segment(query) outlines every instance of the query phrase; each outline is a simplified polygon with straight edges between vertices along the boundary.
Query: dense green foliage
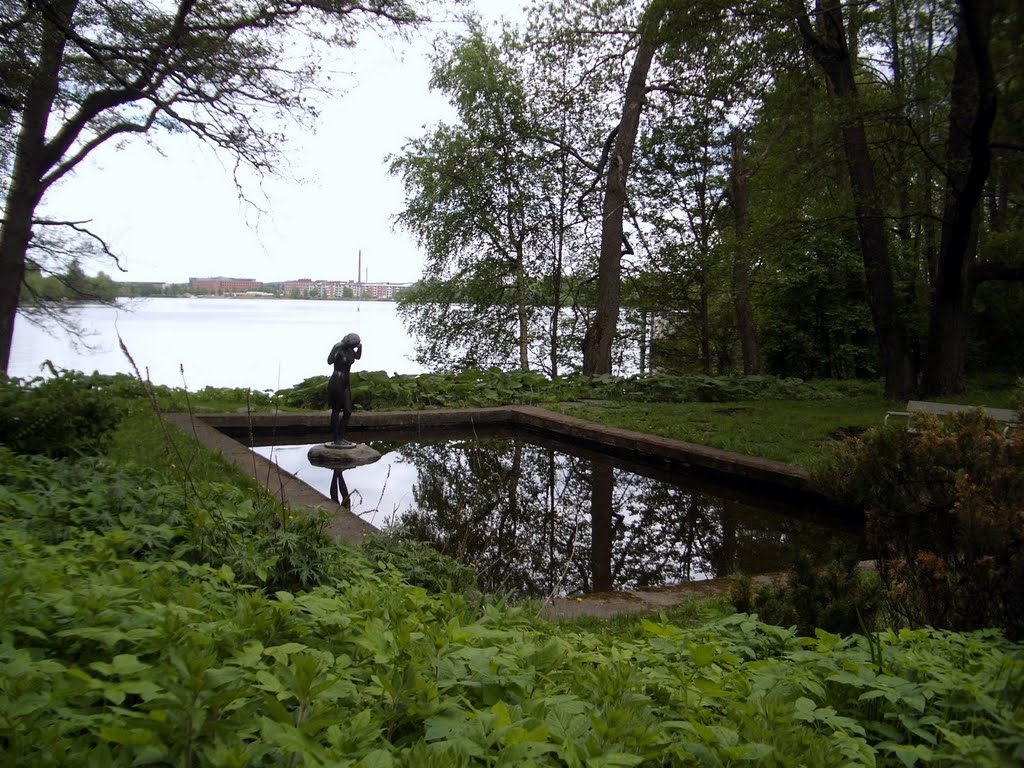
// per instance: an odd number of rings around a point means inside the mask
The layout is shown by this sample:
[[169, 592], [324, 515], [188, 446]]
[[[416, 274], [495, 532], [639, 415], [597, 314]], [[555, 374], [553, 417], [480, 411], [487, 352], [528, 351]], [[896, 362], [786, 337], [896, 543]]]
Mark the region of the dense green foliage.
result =
[[741, 576], [734, 580], [730, 592], [735, 608], [741, 612], [756, 612], [763, 621], [784, 626], [795, 626], [800, 634], [813, 637], [818, 628], [844, 635], [873, 630], [879, 605], [879, 582], [874, 572], [861, 572], [855, 557], [841, 556], [819, 569], [805, 554], [797, 553], [791, 573], [785, 579], [757, 585], [749, 577]]
[[[457, 374], [389, 375], [384, 372], [352, 372], [355, 409], [374, 410], [538, 404], [598, 422], [811, 467], [834, 438], [857, 433], [877, 424], [891, 405], [884, 401], [878, 384], [861, 381], [809, 381], [762, 376], [709, 377], [701, 375], [653, 374], [629, 377], [560, 377], [553, 380], [536, 373], [467, 370]], [[144, 449], [153, 455], [152, 468], [170, 455], [166, 426], [151, 418], [154, 406], [161, 411], [210, 412], [263, 411], [281, 408], [326, 409], [326, 376], [313, 377], [278, 393], [207, 387], [196, 392], [142, 383], [129, 376], [55, 371], [52, 379], [0, 379], [0, 430], [13, 448], [25, 439], [25, 450], [76, 451], [95, 441], [99, 450], [108, 426], [127, 413], [139, 419], [130, 437], [111, 448], [123, 459]], [[1010, 407], [1014, 395], [1002, 377], [974, 381], [961, 402], [996, 407]], [[201, 478], [206, 459], [177, 462]], [[76, 430], [79, 423], [85, 440], [65, 440], [63, 436]], [[191, 451], [188, 441], [178, 444], [178, 451]]]
[[[351, 375], [353, 400], [356, 409], [373, 410], [483, 406], [582, 401], [680, 402], [725, 402], [741, 400], [816, 400], [879, 392], [878, 386], [867, 382], [845, 381], [808, 381], [767, 376], [732, 376], [714, 377], [698, 375], [649, 374], [624, 377], [606, 375], [589, 377], [571, 376], [552, 379], [531, 371], [503, 371], [493, 368], [484, 370], [469, 369], [450, 374], [390, 375], [382, 371], [371, 372], [353, 371]], [[283, 406], [300, 408], [326, 408], [326, 376], [315, 376], [276, 394]]]
[[[521, 25], [487, 29], [473, 23], [435, 46], [432, 86], [452, 105], [446, 121], [424, 127], [391, 162], [407, 189], [401, 220], [428, 252], [424, 283], [404, 298], [400, 312], [416, 336], [419, 362], [436, 371], [488, 365], [529, 367], [554, 375], [579, 368], [586, 339], [614, 335], [614, 370], [726, 373], [737, 371], [807, 377], [885, 377], [889, 397], [961, 393], [964, 371], [1019, 369], [1024, 312], [1020, 142], [1021, 18], [1013, 3], [829, 2], [569, 0], [531, 5]], [[637, 83], [644, 91], [643, 110], [620, 110]], [[626, 150], [618, 143], [639, 114], [639, 134]], [[650, 69], [635, 69], [639, 49], [649, 52]], [[625, 209], [625, 230], [609, 225]]]
[[612, 426], [640, 431], [738, 453], [809, 467], [819, 460], [835, 438], [862, 431], [878, 423], [884, 414], [887, 405], [880, 395], [873, 397], [855, 397], [818, 400], [776, 400], [715, 403], [563, 403], [553, 407], [567, 414]]
[[879, 428], [837, 446], [831, 463], [820, 472], [819, 481], [830, 495], [866, 510], [869, 536], [878, 555], [880, 571], [892, 611], [911, 624], [963, 629], [998, 626], [1016, 639], [1024, 638], [1024, 524], [1024, 439], [1003, 437], [1000, 425], [977, 411], [942, 420], [930, 415], [914, 416], [911, 431], [900, 427]]
[[271, 500], [220, 482], [181, 486], [153, 480], [149, 473], [116, 468], [97, 458], [83, 458], [73, 464], [40, 457], [22, 457], [0, 446], [0, 508], [8, 525], [18, 524], [27, 534], [49, 545], [94, 535], [109, 542], [112, 556], [150, 561], [182, 561], [229, 568], [244, 582], [263, 585], [269, 591], [314, 586], [338, 575], [334, 544], [322, 531], [324, 520], [310, 514], [295, 514]]
[[113, 431], [105, 450], [105, 455], [113, 464], [146, 470], [160, 482], [186, 488], [207, 483], [230, 485], [250, 495], [259, 494], [261, 486], [251, 477], [243, 473], [220, 454], [203, 447], [190, 436], [178, 430], [150, 411], [138, 409], [125, 416]]
[[384, 569], [393, 568], [400, 572], [408, 584], [426, 589], [431, 592], [445, 592], [454, 591], [472, 593], [477, 589], [477, 578], [473, 568], [441, 553], [435, 548], [426, 543], [404, 535], [400, 529], [396, 528], [377, 535], [367, 537], [360, 548], [364, 556]]
[[64, 456], [97, 451], [123, 413], [125, 403], [117, 386], [125, 386], [138, 397], [142, 390], [129, 377], [107, 377], [89, 376], [76, 372], [65, 372], [52, 378], [27, 381], [0, 377], [0, 442], [17, 451], [55, 456]]
[[514, 608], [472, 611], [458, 595], [431, 596], [389, 574], [354, 565], [346, 581], [272, 596], [250, 589], [229, 569], [168, 560], [143, 562], [119, 554], [117, 537], [85, 534], [58, 544], [43, 543], [24, 526], [4, 521], [2, 537], [8, 553], [0, 566], [4, 600], [0, 603], [0, 751], [26, 765], [62, 765], [159, 763], [237, 765], [595, 765], [722, 764], [749, 760], [761, 765], [912, 765], [917, 760], [946, 765], [1010, 765], [1020, 761], [1024, 667], [1018, 648], [989, 635], [957, 635], [926, 630], [847, 639], [823, 633], [806, 640], [741, 614], [687, 632], [662, 621], [646, 621], [626, 640], [555, 627]]
[[101, 302], [110, 303], [119, 293], [117, 285], [107, 274], [101, 271], [94, 278], [85, 274], [78, 259], [73, 259], [67, 266], [57, 272], [45, 274], [37, 267], [26, 272], [22, 287], [21, 306], [27, 307], [56, 302]]
[[62, 436], [87, 447], [106, 446], [110, 457], [49, 458], [0, 450], [0, 723], [0, 757], [4, 762], [38, 766], [163, 764], [244, 766], [725, 765], [741, 762], [770, 766], [1017, 765], [1024, 759], [1024, 652], [993, 632], [957, 634], [927, 629], [842, 637], [819, 630], [804, 637], [746, 614], [716, 617], [695, 627], [693, 611], [681, 617], [686, 629], [661, 616], [595, 629], [540, 620], [530, 602], [517, 608], [487, 600], [472, 588], [472, 573], [409, 542], [382, 536], [360, 553], [323, 538], [319, 519], [260, 495], [180, 434], [161, 432], [138, 398], [102, 385], [126, 382], [62, 375], [50, 387], [71, 403], [95, 397], [115, 403], [107, 440], [91, 440], [96, 425], [72, 418]]
[[[766, 388], [763, 398], [730, 402], [644, 402], [639, 398], [627, 396], [618, 401], [598, 402], [561, 402], [550, 406], [565, 413], [601, 423], [799, 465], [811, 469], [825, 460], [834, 441], [859, 434], [881, 423], [893, 404], [883, 398], [880, 387], [863, 382], [815, 382], [793, 392], [794, 399], [785, 399], [786, 385]], [[1013, 392], [1001, 376], [970, 381], [966, 394], [950, 400], [966, 404], [1002, 408], [1011, 406]], [[777, 391], [779, 400], [771, 395]]]
[[[206, 387], [194, 392], [181, 388], [140, 382], [137, 378], [126, 374], [89, 374], [56, 368], [47, 360], [49, 376], [26, 379], [15, 377], [0, 377], [0, 408], [4, 409], [0, 423], [19, 420], [17, 407], [33, 413], [40, 419], [72, 421], [65, 427], [68, 434], [78, 434], [79, 428], [105, 429], [115, 425], [117, 415], [126, 407], [130, 410], [131, 403], [142, 403], [163, 412], [183, 411], [220, 412], [249, 407], [255, 411], [268, 409], [275, 403], [270, 394], [262, 391], [237, 388]], [[59, 424], [45, 425], [41, 423], [35, 427], [46, 432], [46, 438], [59, 434]], [[101, 418], [93, 418], [101, 415], [96, 409], [108, 409]], [[9, 431], [7, 440], [16, 440]]]

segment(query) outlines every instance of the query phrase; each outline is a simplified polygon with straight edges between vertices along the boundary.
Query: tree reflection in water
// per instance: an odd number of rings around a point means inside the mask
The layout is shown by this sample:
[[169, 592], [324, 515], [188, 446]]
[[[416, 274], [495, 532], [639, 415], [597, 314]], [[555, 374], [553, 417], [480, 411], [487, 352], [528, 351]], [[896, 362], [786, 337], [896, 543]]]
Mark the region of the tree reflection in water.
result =
[[486, 439], [405, 445], [399, 449], [403, 459], [418, 467], [418, 480], [412, 491], [415, 503], [401, 518], [401, 527], [447, 553], [476, 566], [485, 589], [542, 597], [648, 586], [660, 586], [727, 575], [736, 570], [752, 574], [786, 569], [793, 551], [806, 551], [826, 560], [836, 545], [858, 547], [860, 534], [828, 528], [801, 518], [756, 508], [622, 470], [605, 461], [579, 458], [517, 440]]

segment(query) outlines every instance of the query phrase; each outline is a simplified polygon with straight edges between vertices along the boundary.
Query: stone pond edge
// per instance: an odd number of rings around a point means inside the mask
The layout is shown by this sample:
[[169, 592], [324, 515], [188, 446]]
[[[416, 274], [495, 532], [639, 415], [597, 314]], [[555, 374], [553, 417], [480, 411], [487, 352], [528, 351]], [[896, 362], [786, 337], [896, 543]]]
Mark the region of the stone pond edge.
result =
[[[626, 459], [641, 459], [668, 472], [695, 473], [716, 478], [719, 483], [768, 488], [807, 505], [824, 501], [812, 486], [807, 472], [795, 466], [639, 432], [602, 425], [532, 406], [506, 406], [491, 408], [440, 409], [425, 411], [355, 412], [348, 429], [362, 433], [401, 431], [413, 437], [424, 431], [461, 428], [515, 428]], [[355, 546], [377, 529], [274, 463], [248, 449], [248, 445], [271, 439], [279, 441], [290, 436], [325, 439], [329, 423], [329, 411], [313, 413], [167, 414], [163, 417], [207, 448], [217, 452], [290, 506], [323, 509], [334, 517], [326, 532]], [[607, 617], [626, 613], [657, 612], [694, 598], [728, 594], [728, 578], [662, 588], [634, 590], [575, 598], [556, 598], [545, 603], [545, 614], [557, 619], [584, 615]]]

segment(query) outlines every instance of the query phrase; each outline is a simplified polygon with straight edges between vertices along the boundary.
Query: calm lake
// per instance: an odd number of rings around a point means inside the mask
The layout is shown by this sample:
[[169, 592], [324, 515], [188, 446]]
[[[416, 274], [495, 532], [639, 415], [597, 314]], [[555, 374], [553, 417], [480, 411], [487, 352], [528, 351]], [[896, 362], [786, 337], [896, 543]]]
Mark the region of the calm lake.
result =
[[361, 334], [365, 351], [356, 369], [416, 374], [422, 370], [413, 360], [413, 341], [404, 330], [393, 302], [234, 299], [230, 298], [155, 298], [123, 301], [118, 308], [88, 305], [68, 310], [86, 334], [82, 344], [76, 344], [59, 328], [49, 332], [17, 317], [8, 374], [19, 377], [39, 376], [45, 359], [62, 368], [101, 373], [131, 373], [131, 366], [117, 344], [119, 333], [144, 376], [147, 372], [154, 383], [197, 390], [207, 386], [275, 390], [295, 385], [306, 378], [332, 372], [326, 361], [331, 346], [349, 332]]

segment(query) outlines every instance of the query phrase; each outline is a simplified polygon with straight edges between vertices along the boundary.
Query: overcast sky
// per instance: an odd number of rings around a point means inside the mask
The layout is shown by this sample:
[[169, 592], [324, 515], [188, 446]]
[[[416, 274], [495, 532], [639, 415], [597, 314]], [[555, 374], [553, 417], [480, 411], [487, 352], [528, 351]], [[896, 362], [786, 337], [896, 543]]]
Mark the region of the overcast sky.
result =
[[[239, 200], [232, 178], [231, 161], [185, 135], [154, 134], [155, 148], [138, 139], [99, 148], [75, 176], [47, 196], [44, 211], [52, 217], [91, 221], [91, 227], [111, 244], [128, 272], [119, 274], [113, 266], [98, 261], [86, 264], [88, 273], [104, 270], [118, 280], [184, 282], [191, 276], [228, 276], [253, 278], [267, 282], [306, 277], [314, 279], [355, 279], [359, 250], [370, 282], [411, 282], [419, 278], [423, 259], [410, 235], [393, 227], [392, 218], [404, 207], [401, 180], [387, 175], [385, 156], [400, 152], [405, 141], [452, 113], [441, 95], [428, 91], [430, 39], [443, 29], [434, 24], [408, 42], [379, 39], [372, 31], [364, 34], [357, 48], [340, 53], [340, 66], [352, 72], [344, 81], [345, 94], [324, 105], [314, 134], [296, 127], [285, 150], [294, 180], [270, 179], [245, 191], [266, 211], [262, 214]], [[524, 0], [477, 0], [478, 11], [489, 21], [502, 17], [518, 21]]]

